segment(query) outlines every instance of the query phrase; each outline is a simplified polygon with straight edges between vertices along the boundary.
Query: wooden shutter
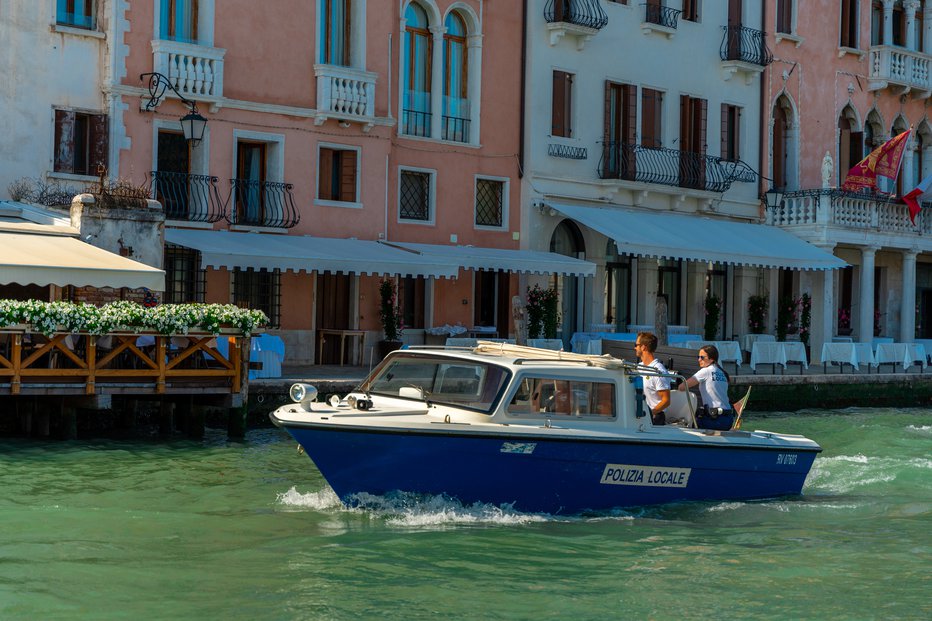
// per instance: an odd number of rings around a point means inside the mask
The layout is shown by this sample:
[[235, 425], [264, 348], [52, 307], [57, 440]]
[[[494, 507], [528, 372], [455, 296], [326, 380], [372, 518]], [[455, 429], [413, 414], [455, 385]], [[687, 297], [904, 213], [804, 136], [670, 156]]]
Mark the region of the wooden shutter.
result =
[[696, 146], [696, 152], [698, 153], [705, 154], [707, 150], [707, 112], [708, 102], [704, 99], [696, 100], [696, 105], [698, 117], [698, 143]]
[[662, 92], [651, 89], [642, 89], [642, 104], [641, 145], [650, 148], [656, 148], [660, 147], [662, 143], [661, 128], [661, 112]]
[[74, 173], [74, 135], [75, 113], [69, 110], [55, 110], [55, 143], [54, 168], [55, 172]]
[[842, 0], [841, 5], [840, 47], [852, 47], [852, 42], [850, 39], [850, 33], [852, 21], [852, 17], [851, 4], [850, 0]]
[[730, 117], [729, 110], [730, 106], [727, 104], [721, 104], [721, 133], [720, 154], [723, 159], [731, 159], [729, 139], [730, 138], [729, 125]]
[[610, 149], [610, 143], [614, 140], [613, 132], [615, 120], [616, 120], [612, 103], [615, 98], [615, 93], [618, 85], [606, 80], [604, 88], [604, 111], [603, 134], [603, 144], [605, 149]]
[[99, 175], [98, 168], [100, 166], [107, 170], [109, 166], [109, 125], [107, 115], [90, 115], [89, 120], [88, 169], [87, 174], [92, 175]]
[[357, 159], [355, 151], [344, 150], [340, 152], [339, 164], [340, 164], [340, 201], [354, 202], [357, 200], [356, 195], [356, 175]]
[[320, 148], [319, 152], [318, 175], [318, 198], [322, 200], [334, 200], [333, 191], [333, 170], [334, 150], [327, 148]]
[[680, 123], [679, 142], [681, 151], [688, 151], [690, 142], [690, 104], [691, 98], [685, 95], [681, 95], [680, 116]]
[[636, 142], [637, 130], [636, 122], [637, 116], [637, 87], [633, 85], [625, 85], [624, 89], [624, 111], [622, 117], [622, 123], [623, 141], [633, 146]]
[[572, 133], [570, 124], [571, 108], [571, 99], [572, 75], [562, 71], [553, 71], [552, 135], [562, 137], [571, 137]]

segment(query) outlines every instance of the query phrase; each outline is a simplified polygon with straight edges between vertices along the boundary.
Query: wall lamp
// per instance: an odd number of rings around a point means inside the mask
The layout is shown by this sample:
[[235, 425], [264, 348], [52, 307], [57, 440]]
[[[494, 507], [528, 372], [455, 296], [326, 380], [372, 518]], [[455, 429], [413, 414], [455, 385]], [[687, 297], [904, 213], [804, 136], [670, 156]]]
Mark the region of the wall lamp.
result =
[[193, 148], [202, 141], [206, 127], [207, 119], [198, 113], [197, 103], [182, 96], [171, 82], [169, 78], [160, 73], [154, 72], [140, 74], [140, 81], [148, 79], [149, 100], [145, 105], [145, 110], [150, 111], [157, 107], [166, 90], [170, 90], [178, 96], [181, 102], [189, 107], [189, 112], [180, 119], [185, 140], [189, 142]]
[[765, 204], [768, 209], [773, 211], [779, 208], [783, 205], [785, 193], [785, 189], [772, 186], [768, 191], [764, 193], [762, 197], [765, 202]]

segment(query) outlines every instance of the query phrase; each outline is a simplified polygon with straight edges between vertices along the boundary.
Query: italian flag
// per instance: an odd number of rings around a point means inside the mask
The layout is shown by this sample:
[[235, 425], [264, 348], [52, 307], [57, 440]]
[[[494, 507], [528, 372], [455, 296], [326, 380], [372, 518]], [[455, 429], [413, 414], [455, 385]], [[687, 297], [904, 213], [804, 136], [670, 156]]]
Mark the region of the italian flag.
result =
[[917, 187], [903, 196], [903, 201], [908, 205], [911, 222], [915, 225], [915, 218], [921, 209], [921, 203], [932, 201], [932, 175], [929, 175], [919, 183]]

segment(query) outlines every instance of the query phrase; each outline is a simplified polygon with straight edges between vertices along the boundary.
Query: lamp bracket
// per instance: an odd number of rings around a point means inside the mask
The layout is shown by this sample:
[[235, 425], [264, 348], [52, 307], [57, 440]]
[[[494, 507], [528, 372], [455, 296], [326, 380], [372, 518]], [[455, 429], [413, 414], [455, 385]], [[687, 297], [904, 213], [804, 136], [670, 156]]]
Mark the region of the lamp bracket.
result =
[[144, 73], [140, 75], [140, 80], [148, 80], [149, 100], [145, 104], [145, 110], [150, 111], [158, 106], [167, 89], [175, 93], [183, 104], [187, 105], [192, 113], [198, 114], [197, 105], [195, 101], [187, 99], [177, 90], [168, 77], [163, 74], [156, 72]]

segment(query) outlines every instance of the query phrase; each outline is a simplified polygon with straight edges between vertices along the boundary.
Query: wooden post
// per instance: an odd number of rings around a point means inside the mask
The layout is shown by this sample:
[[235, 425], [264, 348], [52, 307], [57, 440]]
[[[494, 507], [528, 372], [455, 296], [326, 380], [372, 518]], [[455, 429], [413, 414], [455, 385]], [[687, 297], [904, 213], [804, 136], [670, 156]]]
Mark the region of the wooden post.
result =
[[87, 374], [85, 394], [92, 395], [96, 393], [96, 345], [97, 337], [92, 335], [88, 335], [87, 340], [86, 356]]
[[160, 394], [164, 394], [165, 390], [166, 364], [166, 339], [170, 337], [168, 337], [161, 335], [156, 336], [156, 353], [158, 369], [158, 376], [156, 384], [156, 393]]
[[64, 398], [60, 403], [60, 423], [61, 421], [60, 436], [62, 440], [76, 440], [78, 435], [77, 430], [77, 409], [73, 406], [68, 405]]
[[241, 440], [245, 438], [247, 425], [248, 405], [245, 403], [239, 407], [227, 409], [228, 433], [228, 439], [233, 440]]
[[159, 433], [162, 435], [171, 435], [174, 430], [174, 417], [175, 403], [163, 398], [160, 403], [160, 411], [159, 416], [160, 424]]
[[12, 346], [11, 359], [13, 374], [11, 378], [11, 394], [16, 395], [20, 393], [21, 380], [20, 376], [22, 345], [22, 334], [18, 333], [14, 335]]

